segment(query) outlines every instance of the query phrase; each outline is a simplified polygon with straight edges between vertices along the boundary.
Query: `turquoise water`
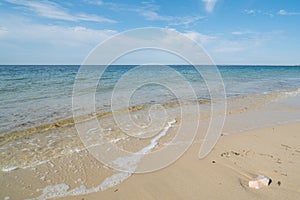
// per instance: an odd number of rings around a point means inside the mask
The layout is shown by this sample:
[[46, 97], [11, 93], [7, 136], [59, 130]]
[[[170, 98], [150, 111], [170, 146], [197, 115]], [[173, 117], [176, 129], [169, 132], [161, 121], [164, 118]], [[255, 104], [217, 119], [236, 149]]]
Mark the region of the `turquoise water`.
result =
[[[34, 127], [45, 124], [53, 123], [60, 120], [72, 117], [72, 94], [74, 82], [80, 66], [64, 66], [60, 65], [46, 66], [14, 66], [10, 66], [0, 66], [0, 134], [12, 132]], [[300, 87], [300, 66], [218, 66], [224, 82], [227, 98], [231, 98], [259, 94], [265, 94], [276, 91], [297, 92]], [[98, 112], [105, 112], [110, 110], [111, 96], [116, 83], [128, 72], [136, 66], [110, 66], [106, 70], [100, 80], [95, 94], [96, 100], [96, 107]], [[159, 84], [148, 84], [148, 85], [138, 88], [132, 96], [131, 105], [151, 104], [175, 102], [177, 101], [173, 91]], [[178, 72], [192, 85], [199, 100], [206, 100], [210, 98], [206, 85], [200, 74], [191, 66], [170, 66]], [[154, 77], [158, 80], [166, 80], [173, 86], [184, 91], [184, 88], [180, 88], [181, 84], [177, 79], [164, 71], [163, 67], [149, 68], [139, 75], [141, 77]], [[93, 66], [87, 72], [87, 77], [91, 82], [96, 81], [100, 78], [93, 75]], [[122, 90], [127, 91], [125, 86]], [[191, 97], [187, 96], [187, 100]]]

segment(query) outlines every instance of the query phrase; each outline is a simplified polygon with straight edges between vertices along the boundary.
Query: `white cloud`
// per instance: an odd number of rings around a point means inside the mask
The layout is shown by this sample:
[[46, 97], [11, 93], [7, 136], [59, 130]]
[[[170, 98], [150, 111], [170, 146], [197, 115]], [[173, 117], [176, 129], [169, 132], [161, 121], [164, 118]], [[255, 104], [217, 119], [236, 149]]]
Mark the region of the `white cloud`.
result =
[[[91, 57], [88, 61], [89, 64], [96, 64], [100, 62], [104, 63], [108, 62], [117, 55], [121, 55], [125, 52], [131, 52], [121, 57], [118, 58], [114, 64], [148, 64], [152, 63], [169, 64], [188, 64], [188, 62], [199, 64], [211, 64], [210, 60], [203, 51], [199, 50], [199, 46], [195, 45], [195, 43], [177, 32], [173, 32], [174, 29], [144, 28], [146, 29], [137, 29], [132, 32], [130, 31], [125, 34], [121, 34], [111, 40], [108, 40], [109, 43], [104, 43], [102, 48], [98, 49], [97, 53], [102, 55], [102, 57], [95, 56]], [[129, 51], [134, 49], [134, 51]]]
[[281, 10], [277, 12], [279, 13], [277, 14], [282, 15], [287, 15], [287, 12], [285, 10]]
[[196, 22], [199, 20], [205, 18], [202, 16], [185, 16], [181, 17], [177, 16], [173, 16], [159, 15], [156, 11], [143, 9], [137, 9], [136, 11], [141, 15], [147, 20], [152, 21], [165, 21], [169, 24], [167, 25], [182, 25], [187, 26]]
[[85, 27], [79, 26], [69, 27], [65, 27], [53, 25], [29, 24], [24, 25], [18, 24], [18, 26], [11, 26], [7, 28], [7, 34], [0, 39], [5, 40], [11, 40], [27, 42], [34, 42], [35, 44], [39, 44], [63, 47], [75, 47], [90, 46], [92, 47], [96, 45], [100, 42], [117, 33], [116, 31], [110, 30], [100, 30], [90, 29]]
[[244, 13], [251, 15], [254, 15], [258, 14], [262, 12], [261, 10], [253, 9], [246, 9], [245, 8]]
[[266, 42], [271, 40], [275, 38], [278, 39], [282, 32], [266, 32], [262, 33], [250, 31], [249, 29], [245, 31], [237, 31], [231, 32], [231, 37], [229, 34], [229, 37], [223, 34], [219, 34], [211, 35], [204, 34], [194, 31], [187, 31], [183, 33], [184, 35], [197, 42], [198, 42], [206, 48], [208, 52], [213, 54], [224, 53], [240, 53], [248, 51], [262, 45]]
[[271, 12], [265, 11], [254, 9], [246, 9], [245, 8], [244, 13], [255, 16], [260, 14], [261, 15], [265, 15], [271, 17], [271, 18], [275, 16], [274, 15], [300, 15], [300, 12], [289, 12], [283, 9], [282, 9], [277, 12]]
[[27, 19], [9, 16], [10, 20], [8, 21], [4, 18], [0, 19], [0, 24], [4, 26], [0, 28], [0, 41], [1, 45], [0, 49], [1, 53], [0, 56], [1, 63], [12, 63], [29, 64], [36, 63], [41, 64], [62, 63], [60, 64], [69, 63], [81, 63], [91, 50], [98, 44], [108, 38], [117, 33], [117, 31], [111, 30], [99, 30], [91, 29], [81, 26], [64, 27], [64, 26], [51, 25], [37, 24]]
[[167, 16], [159, 15], [157, 12], [153, 11], [145, 10], [141, 10], [137, 12], [147, 19], [145, 20], [154, 21], [164, 21], [168, 22], [168, 25], [183, 25], [187, 26], [194, 23], [199, 20], [205, 18], [201, 16], [186, 16], [182, 17], [174, 16]]
[[230, 34], [237, 35], [241, 35], [245, 34], [245, 32], [239, 31], [235, 31]]
[[88, 3], [88, 4], [100, 6], [104, 4], [102, 0], [84, 0], [84, 2]]
[[220, 52], [224, 53], [235, 52], [240, 52], [245, 50], [251, 46], [253, 45], [249, 45], [247, 41], [239, 40], [232, 40], [212, 35], [207, 35], [194, 31], [188, 31], [183, 34], [186, 36], [202, 45], [209, 52], [213, 54], [216, 53]]
[[157, 21], [155, 20], [162, 21], [168, 21], [172, 20], [172, 17], [168, 16], [162, 16], [158, 15], [158, 13], [154, 11], [148, 10], [141, 10], [139, 11], [138, 11], [141, 15], [145, 17], [146, 20]]
[[241, 35], [239, 36], [243, 35], [252, 34], [255, 32], [249, 31], [235, 31], [231, 32], [232, 35], [236, 35], [238, 36]]
[[242, 52], [250, 49], [259, 45], [261, 41], [257, 40], [236, 40], [222, 39], [224, 40], [219, 40], [217, 45], [213, 47], [213, 51], [218, 52], [224, 53], [235, 52]]
[[288, 11], [281, 9], [283, 10], [280, 10], [276, 13], [279, 15], [300, 15], [300, 12], [286, 12]]
[[1, 27], [0, 25], [0, 37], [6, 35], [8, 33], [8, 29], [5, 27]]
[[[90, 29], [82, 26], [68, 27], [53, 25], [46, 25], [33, 23], [30, 20], [18, 17], [5, 16], [0, 19], [0, 41], [1, 45], [0, 50], [0, 59], [2, 64], [66, 64], [70, 63], [77, 64], [82, 62], [89, 53], [96, 45], [119, 32], [112, 30], [100, 30]], [[244, 59], [249, 59], [253, 54], [257, 55], [257, 51], [269, 41], [273, 40], [278, 40], [279, 33], [274, 32], [264, 33], [251, 32], [250, 29], [246, 31], [235, 31], [228, 34], [230, 35], [218, 34], [205, 34], [195, 31], [185, 31], [182, 34], [201, 44], [217, 63], [235, 63], [239, 62], [243, 63]], [[167, 46], [172, 45], [181, 49], [185, 42], [179, 41], [174, 37], [166, 37], [156, 41]], [[141, 35], [140, 38], [127, 39], [128, 44], [140, 41], [137, 39], [143, 39], [145, 35]], [[173, 62], [171, 58], [163, 58], [169, 62]], [[141, 62], [145, 61], [143, 57], [139, 58]], [[11, 20], [4, 20], [9, 17]]]
[[217, 0], [203, 0], [201, 1], [205, 3], [205, 8], [207, 12], [212, 12], [214, 8], [216, 3], [217, 3]]
[[[284, 62], [279, 57], [281, 56], [275, 58], [268, 47], [268, 44], [274, 44], [274, 41], [283, 40], [285, 39], [284, 35], [284, 31], [259, 32], [255, 32], [250, 30], [240, 31], [241, 30], [228, 33], [203, 34], [196, 31], [190, 31], [183, 33], [183, 34], [201, 44], [202, 46], [209, 54], [216, 64], [267, 64], [274, 63], [274, 59], [279, 58], [279, 62]], [[292, 63], [291, 61], [287, 61], [287, 63]]]
[[159, 11], [160, 7], [156, 5], [151, 2], [142, 2], [142, 6], [131, 6], [123, 4], [118, 3], [103, 3], [107, 6], [112, 10], [116, 12], [124, 12], [122, 11], [129, 12], [133, 12], [138, 14], [143, 17], [144, 17], [145, 20], [152, 21], [163, 21], [167, 23], [167, 25], [182, 26], [180, 25], [187, 26], [188, 26], [204, 18], [203, 16], [178, 16], [164, 15], [160, 15], [158, 11]]
[[192, 31], [187, 31], [182, 34], [189, 38], [204, 45], [209, 43], [217, 39], [215, 38], [217, 37], [213, 36], [207, 35], [199, 33], [200, 32]]
[[182, 25], [187, 26], [196, 22], [200, 20], [206, 18], [202, 16], [185, 16], [183, 17], [175, 17], [170, 21], [169, 25]]
[[110, 19], [104, 18], [100, 16], [96, 15], [93, 15], [81, 13], [79, 14], [77, 14], [76, 19], [82, 21], [86, 21], [99, 22], [103, 22], [116, 23], [116, 21]]
[[80, 14], [71, 14], [65, 9], [61, 7], [57, 4], [53, 2], [45, 1], [40, 2], [28, 0], [5, 0], [8, 2], [16, 5], [23, 6], [28, 10], [29, 10], [42, 17], [53, 19], [69, 21], [82, 21], [103, 22], [114, 23], [117, 21], [110, 19], [106, 18], [96, 15], [91, 15], [82, 13]]

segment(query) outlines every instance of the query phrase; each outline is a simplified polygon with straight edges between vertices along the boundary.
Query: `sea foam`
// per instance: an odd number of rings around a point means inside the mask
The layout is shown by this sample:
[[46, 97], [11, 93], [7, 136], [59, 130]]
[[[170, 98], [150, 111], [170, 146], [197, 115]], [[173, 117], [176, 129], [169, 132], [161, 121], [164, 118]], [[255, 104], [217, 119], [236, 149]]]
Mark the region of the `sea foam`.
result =
[[126, 164], [130, 161], [130, 168], [133, 172], [120, 172], [116, 173], [109, 177], [108, 177], [99, 185], [88, 189], [86, 186], [82, 185], [69, 191], [69, 185], [63, 183], [52, 186], [48, 186], [43, 189], [43, 194], [38, 197], [26, 200], [44, 200], [52, 198], [64, 197], [68, 196], [83, 195], [100, 191], [102, 191], [115, 186], [121, 183], [127, 179], [132, 175], [134, 171], [137, 167], [140, 160], [144, 155], [150, 152], [157, 146], [160, 139], [167, 134], [168, 130], [176, 123], [175, 119], [167, 123], [169, 124], [156, 136], [152, 139], [150, 144], [131, 156], [124, 158], [120, 158], [116, 159], [114, 163], [122, 164]]

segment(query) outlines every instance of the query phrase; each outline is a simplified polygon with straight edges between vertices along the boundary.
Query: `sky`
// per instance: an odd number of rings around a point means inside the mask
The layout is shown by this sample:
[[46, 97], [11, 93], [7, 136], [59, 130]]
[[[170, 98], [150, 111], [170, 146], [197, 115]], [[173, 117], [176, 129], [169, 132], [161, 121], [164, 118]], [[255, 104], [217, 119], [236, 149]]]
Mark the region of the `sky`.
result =
[[147, 27], [159, 27], [177, 31], [193, 40], [201, 45], [216, 64], [285, 65], [300, 65], [300, 1], [296, 0], [187, 0], [183, 1], [175, 0], [171, 1], [153, 0], [138, 1], [128, 0], [116, 0], [112, 1], [104, 0], [6, 0], [0, 0], [0, 64], [81, 64], [93, 49], [100, 43], [117, 34], [133, 29]]

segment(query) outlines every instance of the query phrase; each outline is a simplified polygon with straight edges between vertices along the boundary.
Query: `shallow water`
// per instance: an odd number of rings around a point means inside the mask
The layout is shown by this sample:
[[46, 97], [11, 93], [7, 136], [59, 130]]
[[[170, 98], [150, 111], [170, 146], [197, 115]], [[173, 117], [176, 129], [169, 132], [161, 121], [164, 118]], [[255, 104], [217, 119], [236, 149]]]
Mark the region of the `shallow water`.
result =
[[[98, 119], [102, 135], [120, 148], [137, 152], [151, 143], [151, 139], [162, 131], [170, 121], [176, 119], [177, 123], [163, 139], [165, 144], [171, 141], [176, 128], [182, 121], [182, 112], [183, 104], [193, 111], [195, 106], [200, 106], [200, 120], [207, 120], [211, 115], [210, 95], [203, 78], [193, 66], [170, 66], [183, 77], [176, 76], [161, 66], [154, 66], [145, 68], [136, 76], [129, 74], [136, 66], [109, 66], [100, 79], [94, 74], [96, 65], [85, 70], [85, 83], [97, 83], [96, 91], [88, 87], [83, 93], [95, 93], [96, 113], [90, 113]], [[0, 144], [1, 168], [5, 172], [20, 168], [32, 167], [56, 157], [66, 155], [83, 150], [85, 147], [77, 134], [72, 116], [72, 97], [73, 87], [79, 66], [0, 66], [0, 135], [1, 133]], [[273, 124], [293, 122], [299, 120], [299, 110], [300, 78], [300, 67], [292, 66], [218, 66], [223, 79], [227, 98], [227, 112], [218, 115], [230, 114], [224, 128], [225, 133], [233, 133]], [[128, 104], [122, 104], [112, 113], [111, 100], [115, 91], [125, 95], [129, 88], [134, 90], [129, 99]], [[86, 146], [96, 145], [99, 140], [99, 130], [94, 129], [89, 132]], [[191, 85], [195, 93], [195, 97], [187, 91], [182, 82], [182, 77]], [[147, 81], [149, 77], [150, 82], [145, 85], [134, 85], [140, 79]], [[246, 120], [234, 115], [240, 113], [249, 113]], [[122, 78], [127, 81], [118, 86], [118, 90], [114, 90]], [[92, 117], [88, 115], [82, 117], [83, 121]], [[177, 91], [183, 98], [178, 100]], [[211, 69], [202, 67], [202, 71]], [[128, 116], [127, 110], [128, 106], [130, 111]], [[118, 117], [120, 123], [115, 122]], [[116, 101], [122, 102], [122, 98]], [[145, 127], [150, 126], [151, 130]]]
[[[9, 133], [56, 122], [56, 121], [72, 117], [72, 92], [79, 66], [0, 66], [0, 134]], [[300, 67], [294, 66], [219, 66], [218, 68], [222, 76], [225, 85], [227, 98], [246, 96], [256, 94], [264, 94], [276, 91], [288, 91], [295, 92], [300, 86]], [[178, 101], [173, 88], [180, 91], [187, 99], [192, 98], [185, 93], [185, 88], [181, 88], [181, 82], [166, 71], [164, 67], [148, 68], [143, 68], [142, 73], [139, 73], [137, 78], [150, 78], [158, 83], [151, 83], [137, 88], [130, 100], [130, 105], [161, 104]], [[135, 68], [135, 66], [109, 66], [105, 71], [100, 79], [95, 95], [96, 99], [96, 109], [98, 113], [110, 111], [111, 107], [111, 98], [114, 89], [121, 77], [126, 77], [129, 71]], [[186, 79], [188, 83], [192, 85], [198, 100], [205, 100], [210, 99], [209, 93], [202, 77], [192, 66], [170, 66]], [[90, 67], [90, 69], [85, 71], [89, 83], [97, 82], [99, 78], [94, 75], [95, 67]], [[172, 87], [171, 89], [159, 84], [163, 79]], [[119, 90], [127, 91], [128, 87], [133, 87], [129, 81], [125, 86]], [[130, 77], [132, 83], [135, 83], [135, 77]]]

